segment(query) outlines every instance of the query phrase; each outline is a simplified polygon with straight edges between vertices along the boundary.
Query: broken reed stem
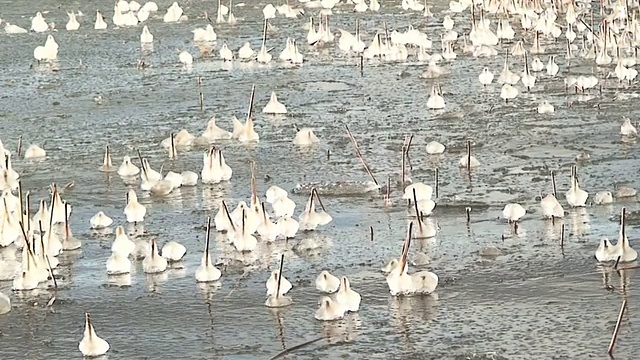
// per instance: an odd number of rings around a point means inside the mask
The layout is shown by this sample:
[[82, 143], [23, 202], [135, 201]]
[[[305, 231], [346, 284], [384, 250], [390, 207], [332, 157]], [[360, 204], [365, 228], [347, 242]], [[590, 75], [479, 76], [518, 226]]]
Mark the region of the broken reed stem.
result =
[[565, 233], [565, 226], [566, 225], [562, 224], [561, 229], [561, 247], [562, 249], [564, 245]]
[[204, 97], [202, 89], [202, 78], [203, 77], [200, 76], [196, 77], [196, 84], [198, 88], [199, 92], [199, 106], [201, 113], [204, 109]]
[[361, 77], [363, 76], [364, 60], [363, 55], [361, 55], [360, 58], [360, 73]]
[[621, 259], [621, 256], [618, 256], [614, 265], [614, 269], [616, 270], [620, 270], [618, 268], [619, 263]]
[[48, 254], [47, 256], [46, 254], [45, 257], [51, 276], [51, 277], [53, 281], [55, 291], [56, 289], [57, 291], [58, 287], [57, 281], [53, 272], [49, 258]]
[[608, 354], [611, 356], [613, 352], [616, 342], [619, 331], [622, 318], [626, 309], [627, 300], [625, 299], [622, 303], [618, 318], [617, 319], [616, 325], [613, 332], [610, 344], [608, 348]]
[[414, 136], [415, 135], [411, 134], [407, 142], [406, 148], [405, 151], [408, 158], [409, 156], [409, 154], [412, 143]]
[[470, 222], [470, 217], [471, 207], [466, 207], [465, 209], [466, 217], [466, 221], [468, 225]]
[[406, 166], [406, 148], [403, 144], [402, 150], [401, 163], [402, 161], [401, 168], [401, 187], [404, 191], [405, 186]]
[[370, 226], [370, 239], [372, 243], [374, 240], [374, 231], [373, 226]]
[[281, 256], [279, 270], [277, 281], [277, 286], [275, 298], [277, 298], [280, 296], [279, 292], [281, 291], [280, 290], [282, 275], [284, 260], [284, 252]]
[[375, 178], [371, 170], [359, 149], [357, 142], [355, 138], [350, 131], [347, 125], [345, 125], [345, 128], [350, 139], [354, 147], [356, 154], [357, 155], [366, 171], [376, 186], [380, 186], [376, 179]]
[[20, 157], [22, 152], [23, 141], [23, 137], [24, 136], [20, 135], [18, 141], [17, 156]]
[[308, 345], [312, 344], [321, 340], [325, 338], [323, 337], [319, 337], [300, 344], [294, 346], [288, 349], [285, 349], [269, 359], [270, 360], [274, 360], [282, 357], [296, 350]]
[[434, 171], [434, 175], [435, 191], [435, 197], [438, 198], [439, 196], [439, 169], [436, 167]]

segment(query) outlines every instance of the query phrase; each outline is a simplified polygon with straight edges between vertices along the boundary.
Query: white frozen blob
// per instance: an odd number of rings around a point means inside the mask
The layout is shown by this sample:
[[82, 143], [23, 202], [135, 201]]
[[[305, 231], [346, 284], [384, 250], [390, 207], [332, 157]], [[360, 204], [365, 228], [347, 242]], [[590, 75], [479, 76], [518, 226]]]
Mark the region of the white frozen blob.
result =
[[213, 266], [210, 255], [210, 243], [211, 221], [210, 216], [207, 220], [205, 243], [205, 248], [202, 257], [201, 261], [201, 265], [196, 269], [195, 276], [197, 282], [213, 282], [219, 280], [221, 277], [221, 271], [214, 266]]
[[320, 273], [316, 279], [315, 284], [317, 290], [321, 292], [328, 293], [333, 293], [339, 290], [340, 284], [340, 280], [336, 277], [325, 270]]
[[137, 196], [134, 190], [130, 189], [127, 194], [127, 205], [125, 206], [124, 213], [129, 223], [134, 223], [143, 222], [147, 211], [146, 207], [138, 202]]
[[286, 114], [287, 110], [284, 104], [280, 103], [277, 98], [275, 91], [272, 91], [269, 102], [267, 104], [263, 109], [262, 111], [263, 113], [272, 114]]
[[283, 295], [291, 289], [291, 284], [286, 280], [282, 274], [283, 270], [284, 262], [284, 254], [281, 254], [280, 265], [279, 271], [274, 271], [272, 275], [267, 282], [267, 286], [268, 292], [267, 298], [265, 302], [265, 306], [272, 308], [284, 307], [289, 305], [293, 302], [291, 298]]
[[568, 204], [572, 207], [585, 207], [588, 196], [588, 193], [579, 187], [579, 183], [577, 175], [577, 169], [575, 165], [571, 165], [571, 186], [569, 190], [564, 194]]
[[336, 301], [342, 305], [346, 311], [352, 312], [356, 312], [360, 309], [361, 295], [355, 291], [351, 289], [349, 280], [346, 276], [342, 276], [340, 283], [340, 288], [336, 295]]
[[311, 128], [300, 128], [297, 132], [295, 137], [293, 141], [294, 144], [300, 146], [308, 146], [316, 144], [320, 142], [320, 141]]
[[331, 321], [341, 319], [343, 318], [346, 312], [346, 309], [343, 305], [336, 301], [334, 301], [329, 297], [323, 297], [320, 302], [320, 307], [316, 312], [314, 316], [317, 320], [324, 321]]
[[102, 229], [110, 226], [113, 222], [113, 220], [109, 217], [102, 211], [100, 211], [90, 219], [90, 228], [93, 229]]
[[151, 252], [145, 257], [142, 263], [143, 269], [145, 273], [150, 274], [162, 273], [167, 269], [168, 263], [166, 259], [158, 254], [157, 245], [155, 239], [150, 239]]
[[187, 251], [185, 246], [177, 242], [173, 241], [168, 241], [170, 242], [165, 243], [162, 249], [161, 253], [162, 257], [163, 257], [169, 261], [174, 262], [180, 261], [183, 258]]
[[92, 324], [90, 314], [86, 312], [85, 317], [85, 325], [83, 338], [80, 342], [78, 347], [82, 354], [86, 357], [96, 357], [104, 355], [111, 348], [108, 342], [97, 335]]

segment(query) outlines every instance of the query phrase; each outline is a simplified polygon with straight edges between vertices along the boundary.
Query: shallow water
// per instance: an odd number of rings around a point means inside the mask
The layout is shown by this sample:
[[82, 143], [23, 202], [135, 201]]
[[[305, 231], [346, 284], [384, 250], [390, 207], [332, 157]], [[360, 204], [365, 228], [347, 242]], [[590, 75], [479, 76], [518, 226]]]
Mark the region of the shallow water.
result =
[[[491, 359], [604, 358], [622, 298], [637, 295], [632, 270], [619, 274], [599, 268], [592, 256], [601, 237], [615, 238], [620, 204], [635, 212], [640, 209], [635, 198], [609, 206], [571, 210], [564, 220], [568, 236], [560, 247], [560, 224], [541, 221], [537, 194], [549, 191], [548, 169], [556, 169], [560, 195], [568, 189], [570, 166], [581, 152], [591, 153], [590, 160], [577, 163], [581, 185], [593, 195], [618, 183], [636, 187], [638, 144], [622, 142], [618, 134], [622, 115], [639, 118], [634, 100], [616, 101], [616, 93], [637, 93], [637, 84], [622, 89], [611, 79], [589, 102], [565, 94], [562, 79], [538, 75], [537, 87], [508, 104], [501, 103], [496, 83], [483, 91], [476, 78], [483, 66], [491, 66], [497, 78], [504, 57], [486, 59], [463, 55], [447, 66], [452, 72], [434, 81], [418, 78], [427, 65], [366, 62], [362, 78], [355, 59], [341, 54], [335, 45], [312, 50], [306, 46], [305, 18], [273, 20], [280, 31], [267, 42], [276, 58], [287, 36], [295, 36], [307, 61], [302, 67], [234, 63], [229, 72], [217, 58], [200, 60], [190, 30], [206, 25], [203, 10], [215, 15], [215, 6], [197, 0], [183, 5], [189, 21], [166, 25], [159, 18], [170, 2], [158, 1], [161, 10], [148, 24], [157, 40], [152, 54], [140, 52], [140, 28], [111, 29], [112, 7], [97, 2], [37, 3], [0, 1], [3, 19], [27, 28], [36, 10], [49, 10], [45, 17], [62, 29], [53, 34], [60, 45], [58, 72], [47, 66], [30, 67], [33, 48], [45, 42], [46, 34], [0, 35], [0, 44], [8, 56], [0, 57], [0, 132], [4, 144], [15, 152], [18, 136], [46, 147], [48, 155], [44, 162], [13, 160], [33, 201], [48, 197], [49, 182], [77, 184], [62, 196], [73, 206], [72, 231], [84, 244], [81, 252], [61, 256], [59, 287], [53, 308], [44, 307], [54, 293], [48, 289], [12, 294], [10, 282], [0, 282], [0, 290], [11, 295], [13, 311], [0, 317], [0, 358], [59, 359], [81, 357], [76, 345], [82, 336], [83, 312], [91, 312], [97, 333], [111, 343], [108, 359], [262, 359], [321, 335], [328, 338], [296, 350], [284, 358], [309, 359], [359, 358], [382, 359]], [[436, 294], [427, 297], [391, 298], [380, 266], [400, 254], [407, 218], [399, 184], [392, 189], [393, 207], [386, 208], [381, 195], [374, 193], [325, 194], [322, 200], [335, 221], [318, 231], [258, 248], [251, 267], [237, 266], [230, 246], [218, 235], [212, 255], [226, 266], [220, 283], [212, 287], [195, 284], [194, 272], [200, 261], [206, 217], [216, 214], [218, 199], [228, 199], [232, 205], [249, 198], [249, 162], [257, 162], [259, 194], [275, 183], [289, 190], [306, 183], [352, 183], [369, 181], [344, 131], [347, 124], [380, 183], [399, 181], [402, 143], [406, 135], [415, 134], [410, 154], [409, 178], [432, 184], [434, 167], [439, 167], [441, 179], [437, 209], [429, 221], [440, 230], [436, 238], [414, 242], [412, 254], [421, 249], [433, 260], [427, 267], [442, 279]], [[251, 146], [228, 141], [220, 145], [234, 173], [231, 183], [182, 189], [163, 201], [141, 195], [148, 212], [142, 238], [156, 237], [161, 244], [174, 239], [188, 247], [183, 269], [156, 276], [145, 276], [138, 261], [130, 286], [121, 287], [106, 276], [105, 265], [113, 236], [88, 230], [89, 218], [101, 209], [121, 225], [127, 187], [118, 176], [97, 172], [105, 144], [110, 143], [115, 164], [139, 148], [155, 169], [201, 171], [203, 147], [184, 150], [171, 162], [159, 142], [183, 127], [198, 136], [214, 114], [220, 126], [231, 129], [230, 116], [245, 117], [251, 85], [257, 84], [255, 122], [261, 141]], [[337, 322], [321, 323], [313, 318], [319, 297], [312, 282], [323, 269], [350, 277], [353, 288], [363, 295], [361, 311]], [[361, 15], [368, 38], [387, 21], [391, 29], [405, 30], [409, 23], [427, 32], [437, 48], [445, 2], [435, 2], [436, 19], [425, 22], [420, 13], [406, 13], [389, 1], [382, 1], [382, 13]], [[234, 9], [239, 21], [237, 27], [217, 26], [217, 50], [225, 40], [235, 52], [246, 40], [256, 49], [260, 43], [262, 1]], [[293, 284], [293, 306], [273, 311], [264, 306], [264, 283], [285, 252], [285, 275]], [[632, 359], [640, 347], [634, 340], [637, 306], [631, 299], [620, 333], [615, 358]], [[500, 217], [505, 202], [517, 201], [528, 209], [517, 236]], [[294, 125], [313, 127], [322, 144], [308, 150], [293, 146]], [[482, 166], [469, 175], [456, 166], [469, 138]], [[435, 81], [442, 85], [447, 106], [444, 112], [429, 111], [423, 106]], [[288, 116], [266, 116], [260, 113], [273, 88], [289, 110]], [[343, 4], [331, 19], [333, 29], [354, 27], [355, 15]], [[178, 66], [176, 48], [187, 49], [197, 58], [191, 73]], [[83, 10], [80, 31], [67, 33], [65, 10]], [[444, 156], [427, 156], [423, 146], [435, 139], [448, 146]], [[93, 31], [94, 9], [101, 9], [111, 27], [105, 32]], [[295, 246], [306, 237], [325, 245], [315, 252], [301, 251]], [[576, 59], [572, 75], [604, 72]], [[540, 115], [534, 110], [543, 98], [557, 107], [554, 115]], [[497, 246], [504, 254], [493, 260], [479, 257], [478, 252], [488, 246]], [[202, 76], [206, 110], [199, 112], [196, 76]], [[291, 194], [299, 213], [307, 197], [303, 192]], [[153, 66], [143, 71], [135, 70], [139, 57]], [[631, 222], [628, 231], [633, 246], [638, 228]], [[521, 73], [521, 59], [515, 59], [510, 70]], [[556, 54], [564, 54], [564, 46], [548, 44]], [[470, 224], [465, 221], [466, 206], [472, 207]], [[556, 59], [564, 72], [564, 59]]]

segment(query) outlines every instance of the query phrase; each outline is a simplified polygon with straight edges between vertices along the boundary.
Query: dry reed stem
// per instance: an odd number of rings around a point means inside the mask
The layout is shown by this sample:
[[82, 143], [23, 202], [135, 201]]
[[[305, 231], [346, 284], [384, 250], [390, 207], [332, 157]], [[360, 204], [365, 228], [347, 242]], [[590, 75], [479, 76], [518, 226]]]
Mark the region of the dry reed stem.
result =
[[608, 348], [608, 354], [611, 356], [613, 352], [615, 346], [619, 331], [622, 318], [626, 309], [627, 300], [625, 299], [622, 303], [621, 307], [614, 331], [612, 335], [611, 341]]
[[375, 178], [370, 168], [359, 149], [359, 147], [355, 138], [350, 131], [347, 125], [345, 125], [345, 128], [350, 139], [355, 149], [357, 155], [366, 171], [374, 183], [379, 187], [379, 184]]

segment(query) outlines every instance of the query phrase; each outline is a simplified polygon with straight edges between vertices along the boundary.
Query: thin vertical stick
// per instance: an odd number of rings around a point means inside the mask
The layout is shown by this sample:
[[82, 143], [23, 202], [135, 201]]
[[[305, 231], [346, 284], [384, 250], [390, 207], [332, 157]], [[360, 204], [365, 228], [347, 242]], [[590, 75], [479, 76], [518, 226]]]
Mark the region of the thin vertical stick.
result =
[[565, 233], [565, 224], [562, 224], [561, 229], [561, 247], [562, 249], [564, 245]]
[[321, 207], [322, 210], [326, 212], [326, 209], [323, 204], [321, 200], [318, 192], [316, 188], [314, 187], [311, 192], [312, 192], [312, 196], [315, 195], [315, 197], [318, 203]]
[[204, 109], [204, 97], [202, 89], [202, 77], [198, 76], [197, 78], [196, 76], [196, 84], [198, 88], [199, 92], [199, 106], [201, 113]]
[[471, 207], [466, 207], [465, 209], [466, 217], [466, 221], [468, 225], [470, 222], [470, 217]]
[[469, 140], [467, 140], [467, 165], [466, 167], [469, 172], [470, 172], [471, 166], [470, 168], [471, 156], [471, 141]]
[[249, 105], [247, 112], [247, 119], [246, 117], [245, 123], [247, 123], [251, 118], [253, 110], [255, 95], [255, 91], [256, 87], [254, 83], [252, 86]]
[[20, 157], [21, 155], [23, 143], [23, 137], [24, 136], [20, 135], [18, 141], [17, 156]]
[[372, 243], [374, 240], [374, 231], [373, 226], [370, 226], [370, 239]]
[[175, 160], [177, 157], [177, 150], [175, 146], [175, 135], [176, 134], [172, 133], [170, 135], [170, 159]]
[[376, 179], [375, 178], [370, 168], [362, 155], [362, 154], [359, 149], [357, 142], [355, 138], [350, 131], [347, 125], [345, 125], [346, 130], [349, 137], [355, 149], [357, 155], [366, 171], [376, 186], [380, 186]]
[[[233, 231], [235, 232], [237, 231], [234, 223], [231, 217], [227, 206], [225, 201], [223, 199], [222, 204], [223, 208], [225, 213], [226, 213], [227, 218], [229, 221]], [[244, 219], [244, 215], [243, 213], [243, 217]]]
[[435, 193], [435, 197], [438, 198], [439, 196], [439, 169], [436, 167], [434, 170], [434, 175]]
[[[49, 259], [49, 257], [46, 253], [44, 256], [50, 273], [53, 281], [54, 287], [57, 290], [58, 287], [56, 278], [55, 277]], [[44, 232], [42, 227], [42, 223], [43, 222], [39, 221], [40, 240], [41, 242], [42, 250], [44, 253]], [[53, 231], [51, 225], [48, 231]], [[53, 204], [52, 206], [52, 214], [53, 212]]]
[[401, 163], [402, 161], [401, 168], [401, 187], [404, 191], [405, 186], [406, 166], [406, 149], [404, 145], [403, 146], [402, 150]]
[[18, 192], [20, 204], [19, 208], [20, 214], [19, 220], [22, 221], [24, 220], [24, 201], [23, 196], [22, 183], [20, 179], [18, 181]]
[[608, 354], [611, 356], [616, 343], [617, 338], [619, 331], [622, 318], [626, 309], [626, 305], [627, 301], [625, 298], [622, 303], [618, 318], [612, 336], [610, 344], [608, 348]]
[[363, 55], [360, 55], [360, 74], [362, 78], [363, 75], [363, 70], [364, 64]]
[[282, 276], [284, 260], [284, 252], [281, 256], [280, 264], [277, 282], [277, 286], [275, 298], [277, 298], [281, 295], [279, 293], [280, 289]]
[[422, 214], [419, 210], [417, 203], [416, 189], [414, 187], [413, 189], [414, 209], [415, 209], [416, 215], [416, 220], [418, 225], [419, 231], [420, 229], [420, 234], [422, 234], [422, 229], [423, 225], [422, 220]]
[[406, 147], [406, 151], [407, 157], [409, 157], [410, 147], [411, 147], [414, 136], [415, 135], [411, 134], [408, 140]]

